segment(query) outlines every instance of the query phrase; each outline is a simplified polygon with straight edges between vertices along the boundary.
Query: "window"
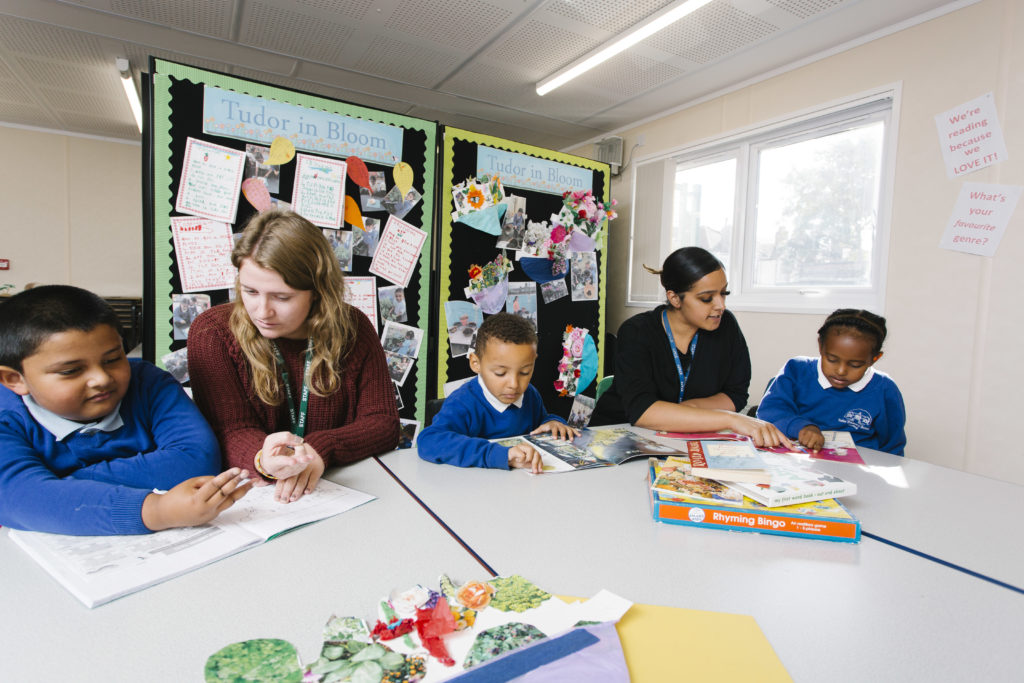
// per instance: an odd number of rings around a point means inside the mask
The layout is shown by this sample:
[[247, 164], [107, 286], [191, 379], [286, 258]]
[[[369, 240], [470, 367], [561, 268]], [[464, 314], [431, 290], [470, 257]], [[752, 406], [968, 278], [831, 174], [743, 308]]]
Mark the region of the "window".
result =
[[729, 305], [735, 309], [821, 313], [843, 306], [883, 311], [889, 196], [892, 92], [874, 98], [712, 142], [639, 163], [635, 176], [628, 304], [650, 306], [664, 296], [655, 278], [643, 272], [642, 264], [659, 265], [666, 255], [678, 247], [694, 245], [708, 249], [726, 265], [732, 295]]

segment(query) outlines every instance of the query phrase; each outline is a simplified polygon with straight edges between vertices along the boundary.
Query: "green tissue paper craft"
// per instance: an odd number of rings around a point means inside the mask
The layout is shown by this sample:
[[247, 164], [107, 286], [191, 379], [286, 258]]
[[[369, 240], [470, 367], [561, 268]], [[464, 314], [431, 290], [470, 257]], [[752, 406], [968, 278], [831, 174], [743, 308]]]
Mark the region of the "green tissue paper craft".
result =
[[552, 597], [550, 593], [544, 591], [531, 582], [519, 575], [515, 575], [507, 577], [496, 577], [488, 581], [496, 590], [490, 601], [490, 606], [505, 612], [513, 611], [521, 614], [528, 609], [539, 607], [544, 601]]
[[464, 661], [463, 667], [467, 669], [485, 662], [504, 653], [509, 652], [546, 637], [544, 633], [532, 625], [516, 622], [512, 622], [485, 630], [478, 635]]
[[278, 639], [254, 639], [231, 644], [211, 655], [205, 665], [204, 674], [206, 683], [272, 681], [284, 683], [301, 683], [303, 675], [297, 651], [291, 643]]

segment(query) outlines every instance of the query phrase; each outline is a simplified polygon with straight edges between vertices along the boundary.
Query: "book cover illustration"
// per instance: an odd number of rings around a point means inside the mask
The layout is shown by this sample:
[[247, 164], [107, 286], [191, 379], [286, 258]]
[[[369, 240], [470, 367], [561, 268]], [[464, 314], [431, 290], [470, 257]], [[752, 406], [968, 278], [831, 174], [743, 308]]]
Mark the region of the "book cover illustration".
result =
[[756, 484], [733, 482], [729, 484], [730, 488], [768, 507], [775, 508], [779, 506], [847, 496], [856, 493], [856, 485], [839, 477], [808, 468], [802, 462], [787, 455], [765, 455], [766, 466], [771, 476], [771, 484]]
[[[586, 429], [571, 442], [562, 441], [548, 434], [528, 435], [522, 437], [543, 453], [549, 455], [574, 469], [585, 469], [617, 465], [635, 458], [652, 456], [685, 455], [684, 452], [638, 435], [626, 428]], [[546, 457], [545, 465], [549, 464]]]
[[[794, 441], [793, 448], [782, 447], [764, 448], [758, 450], [779, 454], [796, 453], [809, 455], [811, 459], [817, 459], [863, 465], [865, 462], [857, 450], [852, 433], [844, 431], [822, 431], [825, 441], [822, 448], [816, 453], [800, 445]], [[747, 437], [726, 430], [715, 432], [682, 432], [656, 431], [657, 436], [689, 440], [710, 441], [744, 441]]]
[[657, 493], [674, 498], [686, 498], [735, 505], [742, 504], [744, 494], [716, 481], [693, 476], [689, 471], [690, 467], [687, 459], [674, 456], [670, 456], [660, 463], [656, 458], [650, 458], [650, 463], [655, 469], [655, 478], [652, 487]]

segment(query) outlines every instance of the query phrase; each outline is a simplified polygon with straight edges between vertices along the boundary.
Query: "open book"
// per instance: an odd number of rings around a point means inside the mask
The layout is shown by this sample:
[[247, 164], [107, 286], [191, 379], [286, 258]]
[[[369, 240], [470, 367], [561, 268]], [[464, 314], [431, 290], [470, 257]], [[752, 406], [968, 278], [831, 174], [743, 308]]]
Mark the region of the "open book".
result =
[[549, 434], [529, 435], [496, 440], [501, 445], [512, 446], [525, 441], [541, 452], [544, 472], [559, 472], [613, 466], [637, 458], [653, 456], [685, 455], [685, 452], [641, 436], [626, 428], [589, 428], [581, 431], [581, 435], [569, 442], [557, 439]]
[[274, 486], [257, 487], [207, 525], [165, 530], [151, 534], [118, 536], [74, 536], [11, 530], [9, 536], [87, 607], [91, 608], [159, 583], [264, 542], [288, 530], [336, 515], [373, 500], [373, 496], [321, 479], [315, 491], [292, 503], [284, 504], [273, 501]]
[[[792, 450], [781, 446], [764, 450], [779, 454], [786, 453], [799, 453], [809, 455], [811, 459], [817, 459], [856, 464], [866, 464], [857, 449], [851, 432], [826, 430], [822, 432], [825, 442], [822, 448], [816, 453], [811, 451], [795, 442]], [[717, 432], [678, 432], [658, 431], [657, 436], [682, 439], [707, 441], [714, 440], [726, 440], [741, 441], [748, 438], [730, 431], [724, 430]]]

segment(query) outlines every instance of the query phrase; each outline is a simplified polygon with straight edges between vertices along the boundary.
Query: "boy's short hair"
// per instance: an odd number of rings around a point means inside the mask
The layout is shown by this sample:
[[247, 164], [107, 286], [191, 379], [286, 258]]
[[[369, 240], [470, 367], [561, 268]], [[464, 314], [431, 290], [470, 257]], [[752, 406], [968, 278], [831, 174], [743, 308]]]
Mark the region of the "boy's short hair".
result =
[[507, 313], [499, 313], [485, 319], [478, 330], [476, 336], [475, 352], [478, 357], [482, 355], [487, 343], [492, 339], [511, 344], [526, 344], [537, 345], [538, 337], [532, 322], [523, 317]]
[[21, 292], [0, 305], [0, 363], [21, 372], [23, 360], [35, 353], [50, 336], [69, 330], [90, 331], [100, 325], [110, 325], [121, 335], [122, 329], [116, 313], [104, 299], [84, 289], [66, 285], [44, 285]]

